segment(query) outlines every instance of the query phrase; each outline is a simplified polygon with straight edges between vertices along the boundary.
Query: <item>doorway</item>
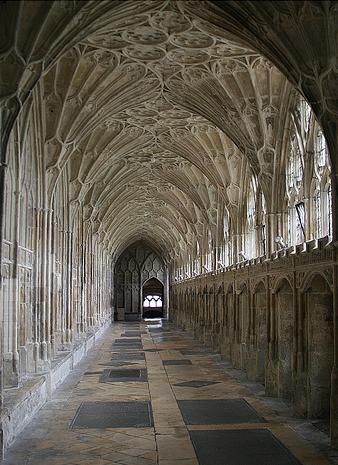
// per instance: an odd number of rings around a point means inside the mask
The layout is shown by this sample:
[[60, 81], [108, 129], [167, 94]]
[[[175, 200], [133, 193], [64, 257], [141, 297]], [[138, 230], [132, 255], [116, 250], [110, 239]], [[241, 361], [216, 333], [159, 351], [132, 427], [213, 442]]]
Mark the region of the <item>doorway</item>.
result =
[[151, 278], [143, 285], [142, 292], [143, 299], [142, 316], [144, 318], [163, 318], [164, 312], [163, 314], [164, 287], [162, 283], [156, 278]]

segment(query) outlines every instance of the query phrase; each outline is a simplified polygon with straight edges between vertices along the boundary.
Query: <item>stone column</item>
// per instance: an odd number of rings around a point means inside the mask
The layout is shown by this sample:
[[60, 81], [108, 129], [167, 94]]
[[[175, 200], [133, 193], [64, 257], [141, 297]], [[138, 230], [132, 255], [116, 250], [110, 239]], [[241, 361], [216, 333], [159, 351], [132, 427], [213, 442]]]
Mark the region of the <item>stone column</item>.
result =
[[274, 222], [275, 224], [274, 218], [274, 214], [272, 213], [266, 213], [266, 256], [268, 257], [270, 256], [274, 249], [274, 238], [275, 228]]
[[238, 257], [239, 251], [243, 250], [242, 249], [242, 239], [240, 234], [233, 234], [232, 237], [232, 243], [233, 245], [232, 250], [233, 254], [232, 259], [232, 263], [237, 263], [239, 260], [239, 255]]
[[36, 329], [35, 352], [36, 371], [43, 371], [48, 368], [50, 364], [48, 357], [47, 331], [49, 318], [47, 316], [47, 275], [49, 271], [49, 267], [47, 265], [49, 258], [50, 245], [48, 241], [49, 237], [50, 217], [51, 211], [47, 208], [42, 208], [38, 210], [37, 226], [37, 241], [36, 262], [38, 266], [36, 270], [37, 274], [37, 289], [36, 314], [35, 325]]
[[72, 285], [73, 265], [72, 267], [73, 259], [73, 235], [72, 231], [68, 230], [64, 232], [65, 236], [65, 244], [66, 248], [65, 255], [66, 260], [64, 265], [66, 269], [66, 279], [67, 287], [66, 303], [65, 328], [65, 343], [68, 345], [72, 344], [73, 340], [73, 289]]
[[249, 350], [251, 351], [256, 350], [255, 344], [257, 328], [255, 328], [255, 320], [254, 315], [256, 311], [254, 300], [254, 296], [255, 296], [253, 287], [249, 285], [248, 290], [248, 302], [249, 306], [248, 310], [249, 314], [248, 328]]
[[267, 256], [271, 255], [276, 249], [275, 239], [277, 235], [283, 237], [285, 242], [287, 238], [283, 236], [282, 221], [282, 212], [274, 212], [266, 215], [267, 221]]
[[52, 245], [52, 231], [54, 226], [53, 222], [53, 210], [47, 210], [47, 239], [46, 243], [47, 247], [46, 254], [46, 305], [46, 327], [45, 338], [47, 346], [47, 355], [48, 359], [52, 359], [53, 355], [52, 336], [52, 330], [51, 326], [52, 322], [52, 305], [51, 296], [52, 282], [54, 259]]
[[65, 285], [65, 274], [67, 277], [67, 273], [66, 266], [67, 268], [66, 259], [67, 258], [66, 251], [67, 245], [65, 229], [65, 218], [63, 218], [62, 223], [62, 228], [60, 231], [61, 250], [59, 259], [61, 263], [60, 267], [61, 275], [61, 283], [62, 289], [61, 296], [62, 294], [61, 304], [61, 308], [59, 308], [61, 315], [61, 325], [60, 329], [61, 333], [61, 340], [62, 346], [64, 349], [67, 345], [66, 330], [66, 322], [67, 300], [67, 294], [68, 290]]
[[7, 345], [7, 350], [4, 354], [4, 378], [5, 386], [10, 387], [18, 386], [19, 380], [19, 354], [17, 344], [18, 346], [18, 317], [19, 309], [18, 286], [18, 265], [20, 261], [19, 235], [20, 213], [20, 203], [21, 195], [19, 190], [14, 191], [15, 201], [15, 221], [13, 235], [12, 264], [11, 268], [10, 285], [9, 298], [7, 302], [9, 306], [8, 311], [8, 320], [7, 322], [9, 331]]
[[164, 286], [165, 286], [164, 299], [163, 306], [164, 304], [164, 311], [163, 316], [168, 318], [169, 320], [170, 307], [170, 303], [169, 284], [169, 272], [167, 272]]
[[[305, 217], [303, 226], [304, 230], [304, 240], [305, 242], [311, 240], [311, 238], [309, 235], [313, 229], [312, 225], [311, 224], [311, 217], [310, 213], [311, 209], [311, 199], [307, 197], [308, 198], [303, 198], [304, 206]], [[308, 188], [311, 186], [307, 186]]]
[[[38, 371], [38, 361], [40, 357], [39, 350], [39, 314], [38, 310], [39, 288], [39, 270], [35, 266], [34, 277], [34, 289], [32, 307], [32, 341], [33, 351], [32, 353], [33, 357], [32, 364], [35, 365], [30, 367], [33, 371]], [[35, 263], [38, 264], [40, 256], [38, 248], [39, 240], [39, 222], [40, 210], [36, 207], [35, 210], [34, 241]]]
[[277, 304], [276, 300], [277, 298], [275, 290], [271, 290], [270, 310], [270, 326], [269, 324], [270, 330], [269, 345], [270, 349], [269, 351], [272, 359], [275, 357], [276, 353], [275, 353], [277, 338], [277, 330], [278, 332], [276, 316], [277, 308]]
[[[87, 260], [86, 257], [86, 252], [87, 248], [84, 242], [84, 237], [85, 235], [83, 230], [82, 238], [81, 247], [80, 245], [81, 251], [81, 264], [79, 276], [81, 281], [80, 282], [81, 289], [80, 296], [80, 333], [85, 333], [87, 328], [86, 313], [86, 293], [85, 289], [87, 284], [86, 268], [86, 264]], [[84, 225], [83, 228], [84, 231]]]
[[336, 118], [328, 122], [327, 129], [332, 135], [331, 139], [327, 139], [331, 156], [332, 170], [332, 175], [331, 179], [332, 185], [332, 235], [335, 246], [335, 264], [333, 267], [332, 283], [333, 293], [333, 305], [334, 313], [333, 317], [334, 333], [334, 360], [331, 379], [331, 404], [330, 427], [331, 443], [333, 447], [338, 447], [338, 267], [337, 263], [338, 257], [338, 164], [337, 159], [338, 137], [338, 123]]
[[47, 295], [48, 291], [47, 286], [48, 280], [47, 276], [49, 272], [49, 268], [48, 265], [50, 248], [49, 239], [50, 217], [50, 209], [44, 208], [41, 213], [41, 244], [42, 248], [41, 253], [41, 263], [40, 302], [41, 324], [41, 360], [46, 363], [48, 359], [48, 326], [49, 318], [47, 312]]
[[57, 266], [56, 259], [57, 255], [58, 233], [57, 221], [55, 215], [55, 213], [51, 210], [50, 241], [50, 260], [49, 267], [50, 277], [49, 290], [47, 310], [49, 314], [50, 320], [50, 343], [52, 356], [56, 353], [58, 344], [58, 324], [56, 316], [58, 295], [57, 282]]
[[[5, 177], [7, 165], [7, 152], [8, 140], [16, 117], [20, 109], [21, 105], [19, 101], [16, 97], [12, 97], [5, 101], [4, 100], [0, 113], [0, 264], [2, 264], [2, 248], [3, 234], [4, 212], [4, 199]], [[4, 348], [3, 344], [4, 340], [4, 316], [2, 312], [0, 316], [0, 459], [3, 455], [3, 439], [2, 420], [3, 390], [4, 383], [3, 374], [4, 362], [3, 360]], [[3, 291], [3, 285], [2, 281], [3, 269], [1, 269], [0, 290], [2, 294]]]
[[307, 329], [305, 326], [305, 321], [304, 314], [306, 310], [304, 308], [304, 296], [301, 294], [297, 285], [297, 274], [294, 272], [293, 281], [293, 303], [294, 313], [293, 336], [292, 372], [294, 388], [293, 397], [293, 407], [296, 414], [303, 416], [307, 414], [307, 397], [308, 393], [307, 380], [307, 375], [305, 372], [305, 365], [303, 343], [304, 345], [304, 334]]
[[297, 281], [296, 276], [294, 276], [294, 290], [293, 299], [294, 315], [293, 338], [293, 369], [295, 377], [298, 371], [300, 374], [304, 369], [304, 355], [303, 351], [304, 331], [305, 330], [304, 326], [305, 322], [303, 317], [304, 313], [302, 298], [299, 292], [296, 281]]
[[[338, 447], [338, 307], [338, 265], [336, 264], [333, 267], [333, 274], [332, 278], [333, 284], [333, 305], [334, 313], [333, 317], [334, 333], [334, 359], [331, 380], [330, 425], [330, 429], [331, 443], [333, 447]], [[335, 258], [335, 262], [337, 263], [337, 246], [336, 244]]]

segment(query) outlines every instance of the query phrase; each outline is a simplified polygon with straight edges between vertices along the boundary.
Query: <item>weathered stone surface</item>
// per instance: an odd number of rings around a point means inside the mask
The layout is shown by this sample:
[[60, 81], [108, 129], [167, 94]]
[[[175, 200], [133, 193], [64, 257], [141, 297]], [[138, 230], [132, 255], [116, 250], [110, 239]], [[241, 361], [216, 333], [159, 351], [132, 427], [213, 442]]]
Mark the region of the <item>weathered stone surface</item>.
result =
[[[50, 381], [49, 389], [58, 386], [95, 341], [89, 337], [113, 319], [133, 321], [133, 330], [139, 330], [142, 315], [156, 316], [156, 311], [188, 328], [254, 381], [264, 382], [267, 394], [291, 400], [296, 414], [316, 418], [330, 418], [332, 442], [338, 446], [337, 338], [335, 332], [337, 317], [338, 164], [337, 159], [337, 2], [283, 1], [125, 1], [0, 2], [0, 229], [1, 233], [0, 410], [5, 392], [22, 387], [33, 376], [45, 375]], [[146, 356], [158, 356], [152, 344], [175, 342], [167, 335], [145, 343]], [[152, 299], [147, 314], [143, 311], [147, 288], [164, 301], [160, 311]], [[43, 391], [33, 402], [38, 407], [45, 399]], [[0, 449], [3, 436], [0, 424]]]

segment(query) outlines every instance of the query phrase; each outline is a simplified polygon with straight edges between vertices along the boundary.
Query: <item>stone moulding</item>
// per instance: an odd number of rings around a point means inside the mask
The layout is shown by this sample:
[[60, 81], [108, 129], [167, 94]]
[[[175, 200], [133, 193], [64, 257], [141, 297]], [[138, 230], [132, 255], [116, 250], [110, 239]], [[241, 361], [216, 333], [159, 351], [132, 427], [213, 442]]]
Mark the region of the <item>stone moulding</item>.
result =
[[337, 257], [338, 243], [331, 243], [325, 244], [326, 237], [323, 241], [318, 241], [318, 247], [308, 247], [308, 243], [304, 243], [298, 250], [293, 253], [289, 253], [283, 257], [273, 257], [264, 261], [255, 259], [248, 263], [249, 261], [240, 263], [233, 266], [218, 270], [213, 273], [206, 273], [190, 278], [184, 279], [178, 282], [171, 282], [173, 288], [185, 289], [192, 285], [197, 285], [203, 283], [206, 285], [231, 282], [240, 279], [252, 279], [258, 276], [271, 276], [275, 274], [286, 274], [290, 270], [297, 272], [306, 271], [309, 275], [315, 268], [319, 273], [328, 269], [330, 274], [333, 266], [337, 264]]
[[22, 387], [8, 391], [7, 396], [5, 393], [4, 405], [1, 414], [1, 422], [3, 427], [4, 443], [4, 447], [7, 448], [12, 444], [18, 435], [28, 424], [36, 414], [51, 397], [56, 388], [61, 384], [74, 368], [95, 344], [111, 324], [109, 320], [100, 327], [95, 332], [91, 331], [85, 338], [74, 346], [72, 351], [68, 353], [54, 364], [49, 372], [29, 378]]

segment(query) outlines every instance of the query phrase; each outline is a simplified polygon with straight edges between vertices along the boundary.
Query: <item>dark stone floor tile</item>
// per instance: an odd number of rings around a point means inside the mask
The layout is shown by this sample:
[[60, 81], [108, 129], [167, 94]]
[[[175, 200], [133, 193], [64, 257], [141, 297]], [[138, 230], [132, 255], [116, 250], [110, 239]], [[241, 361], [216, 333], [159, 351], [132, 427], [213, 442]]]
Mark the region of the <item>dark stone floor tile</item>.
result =
[[143, 349], [142, 344], [114, 344], [112, 347], [113, 351], [124, 351], [129, 349], [130, 350], [136, 350], [140, 351]]
[[149, 401], [132, 401], [128, 402], [85, 402], [81, 404], [69, 428], [99, 428], [97, 429], [110, 428], [147, 427], [153, 426], [153, 419], [151, 405]]
[[128, 338], [119, 338], [115, 339], [114, 344], [115, 345], [121, 344], [125, 344], [128, 345], [141, 343], [141, 339], [139, 338], [131, 338], [126, 337]]
[[153, 353], [158, 352], [163, 350], [164, 349], [159, 349], [155, 348], [157, 349], [153, 348], [155, 349], [146, 349], [143, 351]]
[[182, 355], [206, 355], [207, 353], [207, 351], [203, 349], [181, 349], [180, 351]]
[[130, 353], [122, 352], [118, 354], [113, 354], [112, 359], [112, 361], [144, 361], [145, 359], [145, 357], [143, 353]]
[[174, 386], [181, 387], [186, 387], [199, 388], [208, 386], [220, 383], [217, 381], [209, 381], [197, 380], [193, 380], [191, 381], [183, 382], [175, 384], [174, 385]]
[[140, 338], [141, 334], [145, 334], [145, 332], [143, 331], [125, 331], [125, 332], [121, 334], [121, 338]]
[[111, 370], [106, 368], [100, 378], [100, 383], [124, 382], [135, 382], [133, 381], [143, 382], [147, 381], [147, 369], [113, 369]]
[[194, 425], [227, 424], [252, 423], [261, 423], [266, 421], [257, 414], [254, 408], [243, 399], [213, 399], [211, 400], [179, 400], [178, 404], [185, 422], [187, 424]]
[[163, 360], [163, 365], [166, 366], [171, 366], [188, 365], [192, 365], [192, 364], [191, 360], [179, 359], [175, 360]]
[[193, 443], [200, 465], [302, 465], [293, 455], [269, 430], [261, 429], [256, 430], [198, 431], [192, 431], [189, 433]]
[[110, 361], [112, 362], [102, 363], [99, 365], [106, 366], [121, 367], [125, 366], [129, 366], [138, 364], [138, 362], [129, 361]]

